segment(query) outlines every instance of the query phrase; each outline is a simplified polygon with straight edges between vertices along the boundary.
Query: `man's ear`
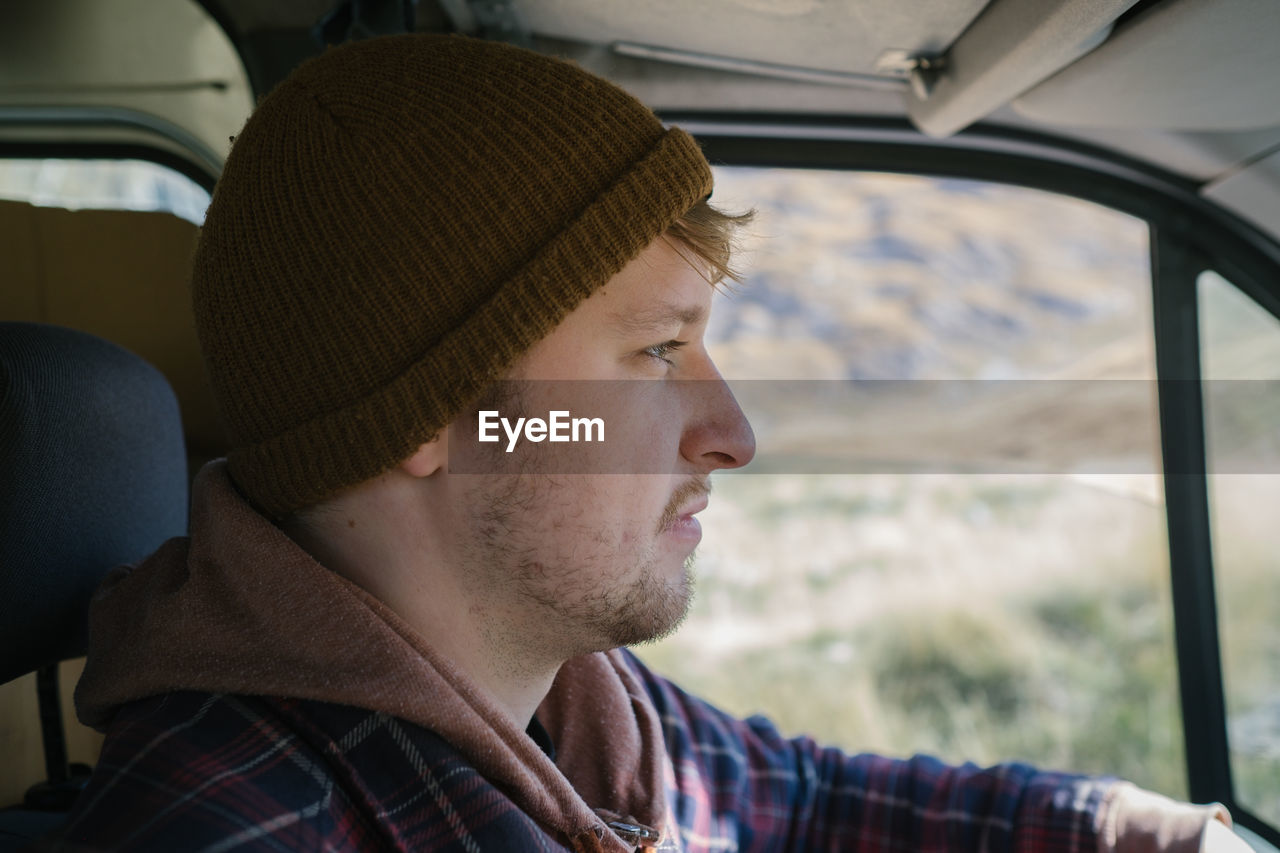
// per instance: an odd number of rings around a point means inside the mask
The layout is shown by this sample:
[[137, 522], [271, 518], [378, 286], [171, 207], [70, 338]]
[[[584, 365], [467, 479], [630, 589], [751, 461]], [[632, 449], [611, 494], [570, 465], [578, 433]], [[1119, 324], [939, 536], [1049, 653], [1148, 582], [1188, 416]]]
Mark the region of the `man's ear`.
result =
[[433, 439], [423, 444], [409, 457], [403, 460], [398, 467], [413, 477], [420, 478], [428, 477], [439, 471], [447, 469], [448, 449], [448, 438], [446, 429], [442, 429]]

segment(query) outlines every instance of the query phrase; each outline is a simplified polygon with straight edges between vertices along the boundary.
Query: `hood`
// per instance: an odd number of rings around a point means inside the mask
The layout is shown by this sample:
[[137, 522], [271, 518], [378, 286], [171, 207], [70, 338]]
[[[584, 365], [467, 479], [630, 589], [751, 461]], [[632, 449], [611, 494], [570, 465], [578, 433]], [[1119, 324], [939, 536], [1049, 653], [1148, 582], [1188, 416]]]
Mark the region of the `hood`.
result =
[[[102, 583], [91, 606], [88, 662], [75, 693], [78, 716], [88, 725], [104, 731], [117, 707], [140, 698], [179, 690], [302, 698], [354, 706], [395, 716], [431, 730], [449, 742], [543, 826], [571, 837], [598, 833], [602, 820], [624, 819], [657, 828], [667, 825], [663, 775], [665, 756], [659, 715], [620, 651], [578, 657], [564, 664], [537, 716], [555, 741], [558, 766], [459, 670], [433, 652], [408, 624], [367, 592], [319, 564], [239, 496], [221, 460], [205, 466], [194, 484], [190, 536], [169, 541], [138, 567], [115, 569]], [[608, 846], [631, 850], [611, 833], [605, 834]]]

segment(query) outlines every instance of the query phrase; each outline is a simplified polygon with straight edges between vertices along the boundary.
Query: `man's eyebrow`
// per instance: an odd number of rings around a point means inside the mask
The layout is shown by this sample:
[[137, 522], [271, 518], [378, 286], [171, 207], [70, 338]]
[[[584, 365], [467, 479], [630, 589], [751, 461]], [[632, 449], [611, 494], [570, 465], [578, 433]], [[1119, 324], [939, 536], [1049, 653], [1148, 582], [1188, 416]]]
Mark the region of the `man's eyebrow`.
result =
[[704, 307], [697, 305], [683, 306], [672, 303], [666, 303], [649, 309], [632, 313], [612, 312], [609, 317], [617, 329], [624, 334], [631, 335], [655, 331], [677, 325], [690, 325], [698, 323], [704, 319], [706, 313]]

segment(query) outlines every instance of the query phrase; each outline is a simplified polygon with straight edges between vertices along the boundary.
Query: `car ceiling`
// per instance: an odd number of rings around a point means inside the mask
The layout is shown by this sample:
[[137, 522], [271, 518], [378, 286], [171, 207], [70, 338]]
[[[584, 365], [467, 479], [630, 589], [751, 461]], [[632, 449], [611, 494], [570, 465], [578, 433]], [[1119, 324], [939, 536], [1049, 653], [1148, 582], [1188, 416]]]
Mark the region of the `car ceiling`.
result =
[[876, 59], [886, 51], [897, 49], [927, 55], [938, 55], [968, 27], [983, 9], [984, 0], [926, 0], [908, 5], [890, 0], [710, 0], [692, 4], [684, 0], [658, 0], [642, 3], [619, 0], [521, 0], [512, 5], [529, 30], [569, 40], [603, 44], [622, 42], [650, 45], [711, 56], [736, 57], [769, 64], [855, 74], [876, 75]]
[[[626, 86], [656, 109], [732, 110], [851, 116], [908, 116], [923, 132], [943, 138], [979, 121], [1039, 130], [1116, 149], [1204, 184], [1205, 193], [1280, 235], [1280, 206], [1257, 208], [1259, 195], [1280, 197], [1280, 85], [1280, 14], [1273, 0], [922, 0], [643, 0], [421, 0], [416, 5], [418, 30], [452, 29], [511, 40], [570, 57]], [[207, 0], [206, 5], [239, 36], [306, 29], [335, 7], [333, 0], [296, 0], [263, 5], [252, 0]]]
[[[1280, 238], [1280, 85], [1280, 15], [1274, 0], [884, 0], [418, 0], [200, 0], [200, 5], [227, 34], [242, 59], [249, 84], [259, 97], [304, 57], [318, 52], [317, 24], [328, 17], [330, 35], [345, 16], [356, 19], [348, 31], [360, 34], [401, 29], [408, 9], [419, 31], [456, 31], [512, 41], [569, 58], [622, 84], [656, 110], [908, 118], [922, 132], [944, 140], [976, 122], [1025, 129], [1101, 146], [1159, 166], [1199, 184], [1204, 194]], [[0, 17], [52, 15], [56, 7], [75, 7], [100, 17], [105, 14], [97, 0], [51, 0], [0, 10]], [[9, 93], [0, 77], [0, 102], [29, 102], [32, 86], [47, 95], [46, 79], [18, 74], [25, 91]], [[116, 10], [173, 5], [172, 0], [116, 0]], [[207, 137], [225, 157], [226, 127]]]

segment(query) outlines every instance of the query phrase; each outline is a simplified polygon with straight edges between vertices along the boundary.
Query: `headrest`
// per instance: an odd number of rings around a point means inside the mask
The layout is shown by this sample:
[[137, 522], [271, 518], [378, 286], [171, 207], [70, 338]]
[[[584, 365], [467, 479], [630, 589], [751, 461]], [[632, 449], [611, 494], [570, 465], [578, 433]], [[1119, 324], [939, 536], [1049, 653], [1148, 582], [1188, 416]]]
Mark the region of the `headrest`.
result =
[[140, 561], [167, 539], [186, 532], [188, 505], [187, 466], [177, 400], [163, 375], [140, 358], [115, 345], [85, 333], [54, 326], [24, 323], [0, 323], [0, 683], [57, 661], [84, 654], [88, 603], [100, 579], [112, 566]]

